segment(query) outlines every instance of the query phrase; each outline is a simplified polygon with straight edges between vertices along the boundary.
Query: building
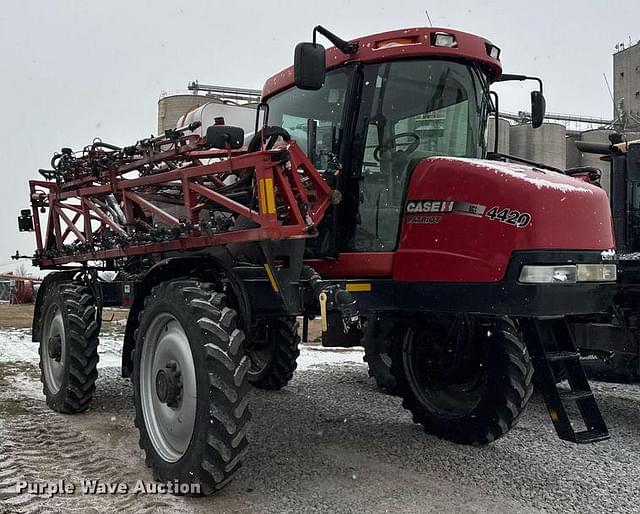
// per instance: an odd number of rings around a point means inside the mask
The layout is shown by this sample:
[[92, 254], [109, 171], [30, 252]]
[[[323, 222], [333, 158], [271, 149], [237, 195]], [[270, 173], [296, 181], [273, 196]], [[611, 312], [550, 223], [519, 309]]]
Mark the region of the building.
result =
[[622, 44], [616, 45], [617, 52], [613, 56], [613, 81], [615, 110], [614, 116], [620, 124], [620, 129], [625, 130], [640, 130], [640, 42], [634, 45], [626, 47]]

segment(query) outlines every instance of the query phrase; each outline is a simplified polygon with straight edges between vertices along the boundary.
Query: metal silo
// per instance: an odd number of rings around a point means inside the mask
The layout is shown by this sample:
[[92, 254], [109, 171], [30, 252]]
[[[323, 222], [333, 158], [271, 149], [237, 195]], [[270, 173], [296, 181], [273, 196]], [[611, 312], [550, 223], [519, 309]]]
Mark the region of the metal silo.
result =
[[[510, 124], [508, 120], [500, 118], [498, 121], [498, 152], [508, 154], [510, 150]], [[487, 151], [492, 152], [494, 151], [495, 137], [495, 118], [490, 117], [488, 122], [487, 141]]]
[[582, 164], [582, 154], [577, 148], [575, 143], [580, 140], [582, 134], [573, 132], [571, 133], [567, 133], [566, 140], [566, 169], [580, 167]]
[[566, 169], [566, 128], [562, 125], [554, 123], [544, 123], [541, 127], [534, 129], [529, 125], [519, 125], [511, 126], [510, 131], [510, 154], [520, 157], [561, 169]]
[[[602, 170], [601, 185], [609, 195], [610, 191], [610, 165], [608, 162], [600, 160], [601, 155], [586, 153], [581, 153], [581, 166], [591, 166]], [[587, 142], [610, 144], [609, 135], [613, 133], [614, 131], [606, 129], [595, 129], [586, 131], [581, 134], [581, 140]]]
[[177, 94], [163, 97], [158, 102], [158, 133], [161, 134], [167, 129], [176, 127], [176, 120], [187, 112], [211, 101], [211, 99], [203, 95], [189, 94]]
[[628, 131], [623, 133], [627, 141], [635, 141], [640, 139], [640, 132], [632, 131], [634, 132]]

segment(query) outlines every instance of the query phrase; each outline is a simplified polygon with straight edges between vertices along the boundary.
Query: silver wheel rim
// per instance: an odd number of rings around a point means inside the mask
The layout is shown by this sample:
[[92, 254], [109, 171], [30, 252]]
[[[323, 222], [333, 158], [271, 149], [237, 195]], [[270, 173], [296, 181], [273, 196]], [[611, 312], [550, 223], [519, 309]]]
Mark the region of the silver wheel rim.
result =
[[274, 328], [268, 323], [264, 328], [264, 333], [262, 338], [258, 338], [254, 337], [247, 352], [248, 356], [250, 357], [251, 363], [249, 371], [249, 375], [257, 378], [265, 371], [271, 362], [275, 351]]
[[[57, 394], [62, 385], [64, 374], [64, 366], [66, 358], [65, 331], [63, 314], [58, 305], [51, 305], [46, 314], [42, 342], [41, 358], [43, 366], [43, 371], [47, 387], [52, 394]], [[54, 348], [58, 343], [59, 340], [59, 348]], [[59, 354], [59, 357], [53, 357], [54, 354]]]
[[[178, 320], [169, 313], [161, 313], [155, 317], [146, 330], [141, 354], [139, 386], [142, 410], [146, 429], [154, 449], [161, 458], [168, 462], [176, 462], [186, 453], [192, 437], [195, 424], [197, 405], [197, 393], [195, 367], [187, 335]], [[168, 363], [174, 363], [179, 373], [182, 386], [180, 395], [174, 407], [160, 401], [157, 388], [156, 379], [161, 370], [166, 369]]]

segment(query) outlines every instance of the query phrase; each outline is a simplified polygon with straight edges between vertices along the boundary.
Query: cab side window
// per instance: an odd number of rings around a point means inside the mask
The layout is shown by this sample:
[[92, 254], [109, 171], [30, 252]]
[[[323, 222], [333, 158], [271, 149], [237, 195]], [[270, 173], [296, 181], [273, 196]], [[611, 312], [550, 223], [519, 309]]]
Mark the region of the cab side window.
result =
[[[322, 171], [327, 169], [333, 154], [338, 157], [343, 129], [343, 117], [346, 97], [353, 72], [352, 66], [328, 72], [323, 87], [316, 91], [306, 91], [293, 87], [276, 95], [268, 100], [269, 108], [269, 125], [282, 127], [288, 132], [310, 159], [318, 170]], [[319, 236], [307, 240], [305, 250], [306, 258], [324, 257], [333, 252], [335, 244], [334, 222], [336, 214], [336, 208], [330, 208], [318, 228]]]
[[319, 91], [304, 91], [294, 87], [279, 94], [268, 101], [269, 107], [269, 124], [284, 128], [313, 162], [316, 167], [321, 170], [326, 169], [330, 153], [337, 154], [342, 128], [342, 120], [345, 98], [352, 70], [347, 67], [327, 74], [325, 84]]

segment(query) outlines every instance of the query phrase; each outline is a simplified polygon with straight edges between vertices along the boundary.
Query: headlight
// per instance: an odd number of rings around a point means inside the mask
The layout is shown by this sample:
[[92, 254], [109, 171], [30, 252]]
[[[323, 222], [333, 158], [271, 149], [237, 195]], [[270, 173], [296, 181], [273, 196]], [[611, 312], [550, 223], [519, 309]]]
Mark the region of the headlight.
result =
[[487, 42], [485, 45], [486, 47], [487, 54], [492, 58], [499, 60], [501, 50], [497, 47], [494, 45]]
[[616, 281], [617, 277], [617, 269], [615, 264], [577, 264], [577, 278], [578, 282], [588, 282], [611, 281]]
[[614, 282], [617, 278], [617, 270], [615, 264], [578, 264], [576, 265], [527, 265], [523, 266], [519, 279], [520, 283], [541, 284], [561, 283], [572, 284], [578, 282]]
[[457, 44], [455, 36], [451, 34], [440, 32], [436, 32], [431, 34], [431, 43], [433, 46], [442, 47], [453, 48], [457, 47]]
[[541, 266], [537, 265], [524, 265], [520, 275], [519, 281], [525, 283], [575, 283], [577, 278], [576, 265]]

